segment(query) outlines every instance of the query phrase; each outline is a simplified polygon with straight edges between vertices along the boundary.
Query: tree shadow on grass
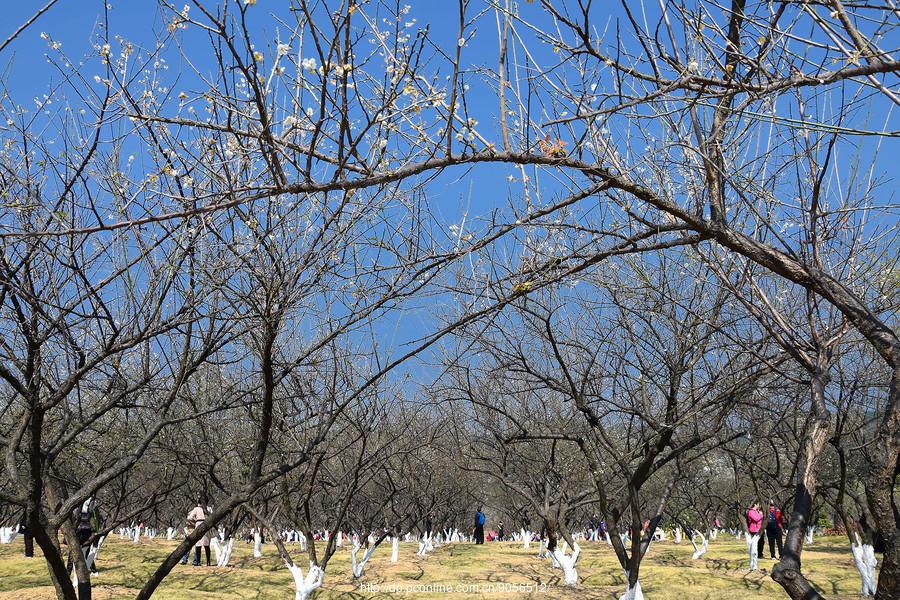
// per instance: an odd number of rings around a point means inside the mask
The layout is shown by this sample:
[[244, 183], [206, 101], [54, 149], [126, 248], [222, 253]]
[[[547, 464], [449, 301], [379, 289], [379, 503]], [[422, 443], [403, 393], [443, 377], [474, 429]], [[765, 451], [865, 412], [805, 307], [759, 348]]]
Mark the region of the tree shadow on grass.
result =
[[757, 591], [761, 590], [764, 582], [767, 578], [767, 575], [763, 569], [762, 571], [748, 572], [741, 577], [741, 584], [747, 589]]
[[738, 567], [735, 561], [729, 559], [719, 558], [705, 559], [705, 566], [712, 571], [723, 572], [735, 571]]
[[397, 575], [399, 578], [417, 581], [421, 579], [424, 575], [425, 571], [420, 565], [416, 564], [415, 566], [418, 570], [418, 573], [413, 574], [406, 572], [398, 572]]

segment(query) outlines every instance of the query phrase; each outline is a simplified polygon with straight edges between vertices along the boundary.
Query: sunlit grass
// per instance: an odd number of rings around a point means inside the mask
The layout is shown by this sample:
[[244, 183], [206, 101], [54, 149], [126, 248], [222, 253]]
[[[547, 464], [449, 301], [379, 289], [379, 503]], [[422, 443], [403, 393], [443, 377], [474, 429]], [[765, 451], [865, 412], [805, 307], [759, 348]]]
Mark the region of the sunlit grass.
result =
[[[578, 567], [580, 583], [577, 589], [566, 588], [548, 561], [538, 559], [536, 543], [527, 552], [517, 542], [476, 546], [469, 544], [446, 545], [424, 558], [417, 557], [415, 543], [401, 544], [399, 563], [390, 563], [390, 546], [386, 542], [373, 556], [362, 579], [354, 583], [350, 575], [348, 550], [340, 550], [328, 567], [325, 585], [318, 598], [383, 598], [391, 596], [390, 590], [432, 585], [431, 589], [464, 588], [466, 592], [403, 593], [394, 595], [411, 598], [457, 597], [512, 598], [534, 597], [573, 598], [617, 598], [624, 590], [624, 578], [609, 547], [604, 544], [585, 544]], [[774, 563], [767, 558], [760, 559], [761, 572], [747, 573], [746, 544], [721, 535], [701, 560], [692, 561], [690, 543], [675, 544], [671, 542], [654, 544], [642, 568], [641, 583], [647, 599], [741, 599], [785, 597], [779, 586], [767, 574]], [[281, 564], [274, 546], [266, 543], [262, 559], [252, 558], [252, 546], [238, 542], [229, 568], [177, 566], [154, 596], [164, 600], [285, 599], [293, 596], [293, 580]], [[138, 545], [112, 538], [101, 550], [98, 564], [103, 572], [94, 580], [96, 599], [131, 598], [175, 543], [151, 539]], [[829, 598], [848, 599], [857, 597], [860, 582], [845, 538], [821, 538], [804, 551], [804, 572]], [[55, 598], [42, 559], [23, 559], [21, 537], [14, 544], [0, 546], [0, 600], [39, 600]], [[295, 544], [290, 547], [298, 563], [303, 564], [304, 557]]]

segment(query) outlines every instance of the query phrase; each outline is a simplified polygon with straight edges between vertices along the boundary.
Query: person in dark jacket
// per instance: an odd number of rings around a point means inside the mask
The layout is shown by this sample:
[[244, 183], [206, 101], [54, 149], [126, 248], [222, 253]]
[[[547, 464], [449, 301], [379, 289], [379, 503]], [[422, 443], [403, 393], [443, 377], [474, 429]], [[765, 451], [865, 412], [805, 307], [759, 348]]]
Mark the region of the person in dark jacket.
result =
[[765, 529], [768, 540], [770, 551], [770, 556], [773, 561], [776, 557], [775, 551], [777, 544], [778, 559], [781, 559], [783, 550], [782, 541], [782, 536], [783, 526], [781, 510], [775, 504], [773, 500], [770, 500], [768, 511], [766, 517], [766, 522]]
[[497, 537], [497, 541], [501, 541], [499, 542], [505, 541], [505, 533], [504, 526], [502, 521], [500, 521], [498, 525]]
[[484, 544], [484, 534], [485, 516], [480, 506], [476, 513], [473, 534], [476, 544]]

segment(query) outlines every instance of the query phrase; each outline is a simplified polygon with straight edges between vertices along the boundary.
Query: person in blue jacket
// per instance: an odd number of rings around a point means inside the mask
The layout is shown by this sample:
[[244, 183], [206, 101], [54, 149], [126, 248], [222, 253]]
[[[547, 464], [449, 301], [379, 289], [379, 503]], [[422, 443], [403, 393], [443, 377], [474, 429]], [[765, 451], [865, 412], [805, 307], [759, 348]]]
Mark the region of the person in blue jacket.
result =
[[483, 512], [481, 507], [479, 507], [476, 513], [474, 530], [473, 534], [475, 539], [475, 544], [484, 544], [484, 534], [485, 516]]

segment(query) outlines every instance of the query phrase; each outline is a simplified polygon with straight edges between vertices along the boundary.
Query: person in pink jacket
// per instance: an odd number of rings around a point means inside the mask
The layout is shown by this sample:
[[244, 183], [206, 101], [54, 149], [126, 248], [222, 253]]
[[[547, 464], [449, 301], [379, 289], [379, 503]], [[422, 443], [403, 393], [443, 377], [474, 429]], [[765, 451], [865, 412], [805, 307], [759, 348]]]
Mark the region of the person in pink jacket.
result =
[[759, 503], [754, 502], [750, 507], [747, 513], [747, 521], [748, 531], [752, 534], [757, 534], [761, 531], [764, 515], [760, 508]]
[[747, 541], [750, 558], [750, 571], [758, 569], [758, 546], [764, 515], [758, 502], [754, 502], [747, 511], [746, 520], [747, 518]]

